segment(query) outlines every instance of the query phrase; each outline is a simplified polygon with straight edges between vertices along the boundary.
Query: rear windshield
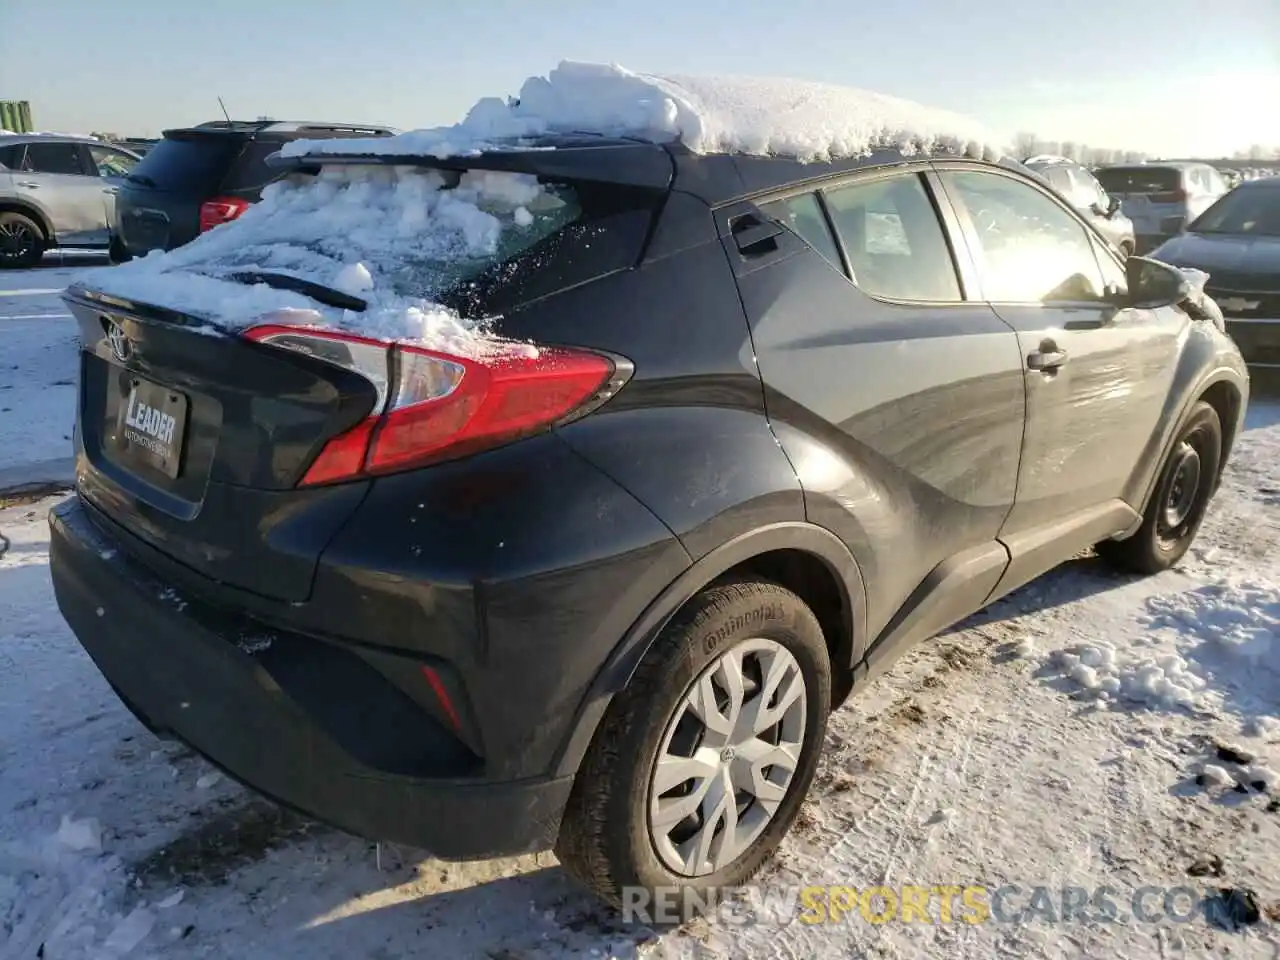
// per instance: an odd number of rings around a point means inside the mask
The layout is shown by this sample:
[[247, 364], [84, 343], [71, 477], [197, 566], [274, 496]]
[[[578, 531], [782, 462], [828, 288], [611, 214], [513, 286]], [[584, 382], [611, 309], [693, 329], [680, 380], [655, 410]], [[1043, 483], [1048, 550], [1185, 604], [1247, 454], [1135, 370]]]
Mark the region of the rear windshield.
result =
[[145, 185], [168, 191], [188, 191], [201, 193], [217, 189], [230, 161], [243, 147], [244, 141], [238, 138], [214, 136], [171, 137], [167, 136], [148, 151], [133, 171], [131, 179]]
[[1188, 231], [1196, 233], [1234, 234], [1274, 237], [1280, 235], [1280, 189], [1268, 187], [1243, 187], [1225, 195], [1188, 226]]
[[1176, 191], [1182, 188], [1182, 171], [1176, 168], [1142, 166], [1138, 167], [1106, 168], [1095, 171], [1095, 175], [1109, 194], [1146, 194]]
[[[263, 271], [287, 274], [358, 296], [371, 304], [366, 323], [387, 311], [401, 318], [428, 304], [443, 304], [465, 317], [493, 317], [521, 303], [635, 264], [639, 256], [660, 194], [612, 185], [541, 181], [532, 175], [483, 171], [444, 171], [409, 167], [332, 165], [318, 175], [296, 174], [268, 186], [261, 200], [238, 218], [159, 258], [140, 260], [136, 272], [192, 271], [214, 278]], [[218, 315], [218, 304], [184, 304], [174, 306]], [[111, 272], [126, 281], [132, 263]]]

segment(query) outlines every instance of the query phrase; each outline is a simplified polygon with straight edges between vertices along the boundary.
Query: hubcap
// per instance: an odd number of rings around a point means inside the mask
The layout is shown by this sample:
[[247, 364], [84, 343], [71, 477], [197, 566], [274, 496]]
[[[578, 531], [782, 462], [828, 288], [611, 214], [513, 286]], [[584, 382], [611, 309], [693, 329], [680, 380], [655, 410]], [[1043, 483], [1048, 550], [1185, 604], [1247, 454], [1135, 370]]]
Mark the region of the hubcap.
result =
[[654, 765], [649, 794], [649, 828], [657, 854], [671, 871], [686, 876], [700, 876], [717, 871], [737, 859], [765, 830], [787, 793], [800, 760], [806, 723], [807, 690], [795, 655], [774, 640], [759, 638], [744, 642], [715, 660], [691, 685], [675, 710]]
[[14, 259], [19, 259], [29, 254], [36, 242], [36, 238], [30, 227], [22, 223], [0, 224], [0, 255]]
[[1184, 441], [1179, 447], [1171, 467], [1171, 482], [1163, 514], [1163, 522], [1164, 532], [1173, 531], [1186, 521], [1196, 501], [1200, 483], [1201, 465], [1199, 454], [1190, 444]]

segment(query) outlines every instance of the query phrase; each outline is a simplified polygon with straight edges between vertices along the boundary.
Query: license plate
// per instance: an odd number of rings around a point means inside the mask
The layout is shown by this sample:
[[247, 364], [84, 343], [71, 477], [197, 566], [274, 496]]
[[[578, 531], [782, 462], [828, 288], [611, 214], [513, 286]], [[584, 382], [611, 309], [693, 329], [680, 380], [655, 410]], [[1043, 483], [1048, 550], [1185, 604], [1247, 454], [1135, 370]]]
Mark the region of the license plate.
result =
[[118, 427], [118, 436], [123, 452], [134, 462], [150, 467], [173, 479], [179, 475], [188, 403], [184, 395], [168, 388], [139, 378], [133, 378], [127, 403], [121, 409]]

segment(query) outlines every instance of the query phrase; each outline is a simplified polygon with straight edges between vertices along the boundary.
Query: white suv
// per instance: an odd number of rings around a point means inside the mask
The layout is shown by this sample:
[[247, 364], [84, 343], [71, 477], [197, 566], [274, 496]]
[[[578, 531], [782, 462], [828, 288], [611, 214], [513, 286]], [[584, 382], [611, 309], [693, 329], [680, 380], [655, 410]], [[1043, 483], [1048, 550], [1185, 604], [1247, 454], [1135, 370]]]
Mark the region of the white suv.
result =
[[109, 249], [112, 239], [115, 193], [139, 158], [134, 154], [98, 140], [43, 134], [0, 135], [0, 267], [28, 267], [38, 264], [45, 250], [58, 247]]

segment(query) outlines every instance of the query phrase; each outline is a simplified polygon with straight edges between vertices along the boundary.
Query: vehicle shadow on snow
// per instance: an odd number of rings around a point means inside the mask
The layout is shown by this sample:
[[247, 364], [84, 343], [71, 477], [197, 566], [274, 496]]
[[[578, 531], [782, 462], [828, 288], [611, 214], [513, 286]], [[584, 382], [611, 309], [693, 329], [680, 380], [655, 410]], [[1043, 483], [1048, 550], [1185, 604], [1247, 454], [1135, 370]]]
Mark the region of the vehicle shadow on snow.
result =
[[[196, 893], [188, 936], [193, 950], [201, 941], [232, 949], [241, 938], [266, 955], [367, 956], [479, 956], [521, 958], [558, 956], [565, 948], [590, 949], [642, 943], [655, 935], [649, 929], [623, 923], [620, 916], [575, 885], [548, 854], [470, 863], [442, 862], [423, 852], [391, 845], [378, 846], [303, 817], [252, 795], [230, 808], [208, 814], [181, 835], [130, 866], [142, 895], [161, 895], [179, 885]], [[230, 911], [207, 904], [226, 895], [238, 902]]]

